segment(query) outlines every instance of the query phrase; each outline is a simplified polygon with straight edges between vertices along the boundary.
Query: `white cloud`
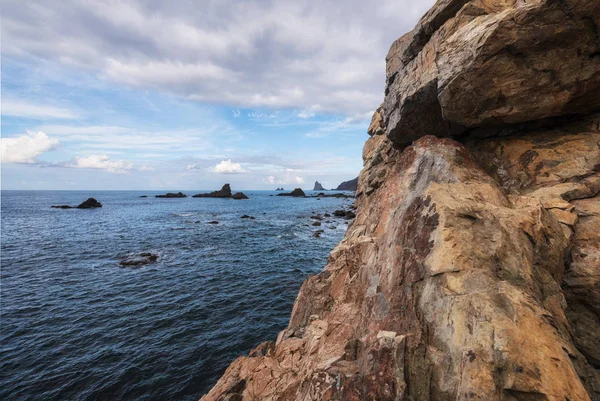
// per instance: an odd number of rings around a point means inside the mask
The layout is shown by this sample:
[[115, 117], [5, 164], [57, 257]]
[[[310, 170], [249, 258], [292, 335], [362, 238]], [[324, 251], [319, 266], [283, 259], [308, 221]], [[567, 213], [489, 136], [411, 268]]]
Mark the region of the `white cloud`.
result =
[[190, 163], [192, 164], [188, 164], [187, 169], [188, 170], [196, 170], [197, 168], [195, 163]]
[[223, 160], [211, 170], [216, 173], [227, 174], [237, 174], [246, 172], [239, 163], [233, 163], [230, 158], [229, 160]]
[[274, 176], [268, 176], [266, 179], [266, 181], [270, 184], [275, 184], [276, 182], [276, 177]]
[[232, 111], [232, 113], [234, 117], [234, 118], [238, 118], [240, 116], [241, 112], [239, 109], [236, 109]]
[[65, 164], [66, 167], [92, 169], [100, 169], [115, 173], [125, 173], [133, 168], [133, 163], [123, 160], [116, 160], [112, 161], [108, 155], [91, 155], [90, 156], [80, 157], [75, 157], [74, 162]]
[[156, 169], [152, 167], [147, 165], [148, 164], [142, 164], [144, 165], [140, 166], [138, 170], [143, 171], [153, 171]]
[[9, 116], [36, 119], [72, 119], [79, 118], [77, 114], [65, 108], [58, 108], [53, 106], [37, 104], [19, 100], [2, 99], [1, 108], [1, 114], [4, 116]]
[[381, 0], [375, 8], [368, 2], [349, 0], [341, 8], [338, 0], [325, 0], [318, 2], [278, 2], [255, 0], [233, 0], [211, 1], [204, 7], [197, 7], [194, 2], [179, 0], [164, 2], [133, 0], [126, 2], [91, 2], [87, 0], [28, 0], [26, 8], [19, 2], [4, 2], [2, 18], [3, 54], [35, 60], [51, 61], [92, 72], [111, 81], [146, 89], [153, 89], [212, 104], [227, 104], [234, 107], [265, 107], [309, 110], [315, 103], [320, 105], [320, 111], [353, 115], [377, 108], [383, 97], [385, 57], [391, 43], [414, 26], [418, 18], [433, 4], [435, 0]]
[[1, 138], [1, 153], [2, 163], [35, 163], [38, 155], [53, 149], [60, 143], [57, 140], [49, 138], [45, 133], [40, 131], [36, 132], [28, 131], [26, 135], [22, 135], [15, 138]]
[[295, 182], [298, 184], [304, 184], [304, 178], [300, 176], [296, 176], [295, 178]]

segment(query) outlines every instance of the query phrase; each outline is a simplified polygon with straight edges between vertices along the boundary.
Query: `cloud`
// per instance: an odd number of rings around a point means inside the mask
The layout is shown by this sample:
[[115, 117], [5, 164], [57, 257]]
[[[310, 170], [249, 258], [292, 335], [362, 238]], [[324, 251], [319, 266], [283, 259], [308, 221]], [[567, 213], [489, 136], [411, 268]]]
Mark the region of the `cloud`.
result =
[[266, 179], [266, 181], [270, 184], [275, 184], [276, 182], [276, 177], [274, 176], [268, 176]]
[[73, 119], [78, 118], [78, 115], [72, 111], [64, 108], [58, 108], [53, 106], [37, 104], [19, 100], [3, 99], [2, 98], [1, 111], [2, 116], [9, 116], [34, 119]]
[[304, 184], [304, 178], [300, 176], [296, 176], [295, 178], [295, 182], [298, 184]]
[[2, 163], [36, 163], [38, 155], [54, 149], [59, 143], [57, 140], [49, 138], [45, 133], [40, 131], [36, 132], [28, 131], [26, 135], [22, 135], [15, 138], [4, 138], [0, 139], [1, 143], [1, 153]]
[[[3, 6], [3, 54], [43, 63], [49, 61], [91, 72], [107, 80], [136, 88], [153, 89], [185, 98], [213, 104], [223, 104], [243, 108], [261, 107], [309, 110], [305, 115], [311, 115], [313, 105], [319, 105], [319, 113], [360, 114], [376, 108], [383, 98], [385, 57], [392, 42], [413, 27], [419, 17], [433, 4], [435, 0], [381, 0], [374, 8], [370, 2], [348, 0], [341, 8], [338, 1], [326, 0], [319, 2], [278, 2], [255, 0], [232, 0], [210, 1], [202, 8], [186, 0], [163, 2], [136, 0], [125, 2], [91, 2], [87, 0], [29, 0], [26, 8], [19, 2], [6, 2]], [[54, 110], [50, 114], [69, 118], [69, 114]]]
[[91, 155], [90, 156], [80, 157], [75, 157], [74, 162], [65, 164], [65, 167], [91, 169], [100, 169], [115, 173], [124, 173], [132, 169], [133, 165], [132, 163], [124, 160], [116, 160], [112, 161], [108, 155]]
[[241, 112], [239, 109], [236, 109], [232, 111], [233, 116], [234, 118], [238, 118], [240, 116]]
[[223, 174], [237, 174], [246, 172], [239, 163], [234, 163], [230, 160], [223, 160], [212, 169], [213, 172]]

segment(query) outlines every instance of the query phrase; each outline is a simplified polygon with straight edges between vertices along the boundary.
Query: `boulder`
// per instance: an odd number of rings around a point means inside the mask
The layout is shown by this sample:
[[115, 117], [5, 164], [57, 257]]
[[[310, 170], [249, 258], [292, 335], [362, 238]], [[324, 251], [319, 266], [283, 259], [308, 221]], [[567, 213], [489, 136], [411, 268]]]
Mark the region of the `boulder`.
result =
[[433, 9], [423, 17], [415, 29], [394, 42], [388, 54], [386, 96], [380, 112], [382, 129], [396, 144], [407, 144], [423, 135], [451, 136], [463, 133], [475, 127], [486, 127], [527, 122], [555, 117], [592, 112], [600, 107], [600, 48], [597, 28], [600, 24], [600, 2], [593, 0], [554, 1], [550, 0], [518, 1], [445, 0], [437, 2]]
[[216, 225], [220, 223], [217, 221], [211, 221], [206, 224]]

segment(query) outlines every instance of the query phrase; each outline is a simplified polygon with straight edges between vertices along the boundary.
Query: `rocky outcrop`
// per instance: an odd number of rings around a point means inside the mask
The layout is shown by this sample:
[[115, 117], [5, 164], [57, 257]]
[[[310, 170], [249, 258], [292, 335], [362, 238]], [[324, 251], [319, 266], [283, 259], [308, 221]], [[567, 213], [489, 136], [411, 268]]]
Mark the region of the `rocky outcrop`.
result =
[[300, 197], [306, 197], [305, 193], [304, 192], [301, 188], [297, 188], [292, 191], [293, 192], [287, 193], [283, 193], [277, 194], [277, 196], [281, 196]]
[[323, 271], [305, 281], [296, 300], [288, 326], [273, 343], [262, 344], [245, 357], [237, 358], [203, 400], [400, 400], [410, 401], [457, 400], [600, 400], [600, 235], [600, 110], [598, 84], [600, 2], [588, 0], [494, 0], [439, 0], [412, 31], [394, 43], [387, 58], [387, 83], [384, 103], [375, 114], [363, 152], [364, 167], [360, 175], [356, 197], [356, 216], [342, 242], [333, 250]]
[[155, 195], [156, 198], [186, 198], [187, 196], [188, 195], [181, 193], [183, 192], [179, 192], [175, 193], [167, 193], [163, 195]]
[[192, 196], [195, 198], [231, 198], [232, 196], [232, 192], [230, 186], [230, 184], [224, 184], [221, 190], [215, 191], [208, 193], [198, 194]]
[[347, 181], [343, 182], [335, 189], [337, 190], [350, 191], [356, 191], [357, 189], [358, 181], [358, 177], [355, 177], [357, 178]]
[[323, 191], [326, 189], [317, 181], [316, 180], [313, 190], [316, 191]]
[[249, 199], [247, 195], [246, 195], [242, 192], [237, 192], [231, 196], [234, 200], [242, 200]]
[[55, 206], [51, 206], [51, 208], [66, 209], [84, 209], [99, 208], [103, 205], [94, 198], [88, 198], [88, 199], [77, 206], [61, 205]]
[[443, 0], [437, 2], [412, 32], [403, 36], [393, 44], [387, 57], [387, 84], [385, 100], [379, 112], [381, 121], [373, 120], [371, 132], [382, 130], [397, 144], [407, 144], [421, 136], [434, 133], [438, 136], [454, 136], [475, 128], [518, 123], [572, 114], [588, 113], [600, 108], [600, 43], [598, 31], [600, 24], [600, 3], [594, 0], [575, 0], [565, 1], [543, 0], [524, 1], [506, 0]]

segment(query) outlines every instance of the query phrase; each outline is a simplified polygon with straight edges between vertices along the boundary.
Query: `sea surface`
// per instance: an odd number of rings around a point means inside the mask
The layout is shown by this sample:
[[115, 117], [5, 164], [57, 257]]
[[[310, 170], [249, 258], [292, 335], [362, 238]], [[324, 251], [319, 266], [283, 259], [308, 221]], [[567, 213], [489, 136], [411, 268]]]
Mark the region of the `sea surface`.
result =
[[[286, 327], [297, 292], [306, 277], [322, 270], [330, 251], [342, 238], [347, 228], [346, 220], [331, 217], [322, 227], [312, 227], [311, 214], [329, 212], [352, 205], [352, 199], [275, 197], [268, 191], [245, 191], [250, 200], [193, 198], [175, 199], [153, 198], [160, 192], [110, 191], [1, 191], [0, 361], [0, 400], [197, 400], [213, 385], [231, 361], [265, 340], [275, 340], [277, 333]], [[122, 258], [148, 251], [160, 254], [158, 262], [139, 268], [123, 268], [118, 264]], [[104, 205], [99, 209], [51, 209], [51, 205], [78, 204], [93, 196]], [[320, 239], [312, 236], [316, 228], [325, 230]], [[255, 220], [239, 218], [244, 214], [255, 216]], [[215, 219], [219, 225], [206, 224]], [[187, 191], [188, 195], [205, 191]]]

